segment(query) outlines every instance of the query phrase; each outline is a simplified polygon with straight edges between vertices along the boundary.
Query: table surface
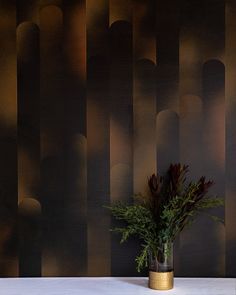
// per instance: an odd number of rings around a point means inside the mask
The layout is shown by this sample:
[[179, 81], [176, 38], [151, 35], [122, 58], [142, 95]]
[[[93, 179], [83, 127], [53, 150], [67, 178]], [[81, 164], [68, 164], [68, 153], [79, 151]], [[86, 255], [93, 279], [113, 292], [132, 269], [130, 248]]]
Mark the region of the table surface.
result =
[[214, 278], [175, 278], [175, 288], [169, 291], [156, 291], [148, 288], [148, 278], [117, 278], [113, 277], [105, 278], [106, 277], [98, 278], [81, 278], [14, 278], [0, 279], [0, 294], [3, 295], [73, 295], [90, 295], [94, 294], [103, 295], [128, 295], [132, 294], [139, 295], [153, 294], [200, 295], [236, 295], [236, 279]]

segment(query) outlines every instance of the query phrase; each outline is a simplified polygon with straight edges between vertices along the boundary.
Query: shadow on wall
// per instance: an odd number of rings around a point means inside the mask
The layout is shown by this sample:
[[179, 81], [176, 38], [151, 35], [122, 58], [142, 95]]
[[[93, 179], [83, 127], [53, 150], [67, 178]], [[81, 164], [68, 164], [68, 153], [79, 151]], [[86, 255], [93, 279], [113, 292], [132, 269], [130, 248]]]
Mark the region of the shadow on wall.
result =
[[17, 215], [17, 157], [16, 142], [13, 136], [15, 132], [14, 133], [14, 129], [9, 129], [3, 122], [0, 126], [0, 135], [1, 139], [0, 156], [1, 169], [0, 170], [0, 242], [0, 276], [5, 277], [18, 275], [17, 264], [17, 259], [18, 249], [17, 244], [18, 238]]

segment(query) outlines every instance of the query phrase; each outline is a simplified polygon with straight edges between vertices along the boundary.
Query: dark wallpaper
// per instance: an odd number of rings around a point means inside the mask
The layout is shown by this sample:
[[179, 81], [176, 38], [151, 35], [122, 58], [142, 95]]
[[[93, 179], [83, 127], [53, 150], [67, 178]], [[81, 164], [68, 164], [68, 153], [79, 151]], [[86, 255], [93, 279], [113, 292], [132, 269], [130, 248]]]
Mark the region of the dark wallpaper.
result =
[[236, 276], [236, 51], [236, 1], [210, 0], [54, 0], [0, 0], [0, 225], [0, 276], [137, 276], [134, 259], [139, 248], [133, 239], [125, 245], [120, 245], [118, 236], [111, 235], [108, 229], [116, 224], [103, 205], [119, 200], [132, 202], [132, 194], [146, 191], [147, 177], [157, 171], [164, 172], [172, 161], [190, 165], [191, 176], [194, 180], [203, 175], [214, 180], [215, 184], [211, 192], [225, 198], [225, 208], [215, 212], [225, 219], [225, 226], [214, 222], [206, 216], [201, 216], [190, 228], [185, 230], [175, 243], [175, 275], [180, 276], [214, 277]]

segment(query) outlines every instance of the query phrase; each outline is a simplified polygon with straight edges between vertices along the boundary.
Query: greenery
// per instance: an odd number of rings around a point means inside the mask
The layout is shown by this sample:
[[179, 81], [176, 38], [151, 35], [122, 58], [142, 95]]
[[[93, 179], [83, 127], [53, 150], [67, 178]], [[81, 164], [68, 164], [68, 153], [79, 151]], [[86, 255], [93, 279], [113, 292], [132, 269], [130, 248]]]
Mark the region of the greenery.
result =
[[[186, 177], [188, 172], [188, 166], [177, 164], [171, 164], [166, 174], [163, 176], [153, 174], [148, 180], [148, 184], [150, 193], [146, 195], [139, 194], [134, 197], [134, 203], [131, 205], [121, 203], [117, 203], [108, 207], [115, 218], [124, 222], [123, 227], [117, 227], [111, 230], [121, 234], [121, 243], [125, 242], [130, 236], [135, 236], [140, 239], [142, 247], [140, 254], [136, 257], [137, 269], [140, 273], [141, 269], [148, 266], [148, 258], [150, 251], [154, 257], [159, 249], [163, 249], [163, 245], [167, 243], [173, 242], [176, 237], [186, 226], [191, 224], [194, 220], [201, 212], [205, 212], [209, 209], [225, 205], [223, 199], [218, 197], [207, 197], [208, 189], [213, 185], [213, 181], [206, 181], [205, 177], [201, 177], [197, 182], [188, 182]], [[206, 214], [215, 220], [224, 222], [219, 217]]]

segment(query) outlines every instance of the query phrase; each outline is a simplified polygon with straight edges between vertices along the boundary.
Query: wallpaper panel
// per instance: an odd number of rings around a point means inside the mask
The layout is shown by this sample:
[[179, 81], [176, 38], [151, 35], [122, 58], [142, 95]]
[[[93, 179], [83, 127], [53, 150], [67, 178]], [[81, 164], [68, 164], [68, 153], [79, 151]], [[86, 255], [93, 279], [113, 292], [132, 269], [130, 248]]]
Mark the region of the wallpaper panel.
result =
[[225, 145], [226, 149], [225, 158], [226, 180], [226, 189], [225, 193], [226, 199], [225, 218], [226, 229], [225, 227], [226, 237], [226, 250], [225, 254], [226, 264], [226, 275], [231, 276], [235, 276], [236, 270], [236, 266], [234, 262], [236, 258], [235, 248], [236, 246], [235, 218], [236, 202], [235, 198], [236, 186], [234, 175], [234, 169], [236, 161], [236, 157], [235, 153], [236, 147], [236, 107], [236, 102], [235, 67], [235, 59], [236, 37], [234, 33], [236, 28], [236, 22], [235, 18], [236, 8], [236, 3], [233, 1], [227, 1], [226, 6], [226, 42], [225, 51], [226, 73], [226, 113], [225, 112], [226, 120], [226, 140]]
[[16, 57], [17, 53], [16, 48], [16, 9], [14, 1], [0, 1], [0, 41], [1, 47], [0, 60], [1, 76], [0, 80], [1, 94], [0, 119], [0, 140], [1, 148], [0, 159], [2, 168], [0, 174], [0, 186], [1, 194], [0, 198], [1, 208], [1, 230], [2, 234], [0, 240], [0, 274], [3, 276], [18, 276], [17, 233], [17, 218], [18, 182], [17, 159], [17, 61]]
[[[122, 201], [131, 202], [131, 198], [133, 190], [133, 147], [132, 143], [133, 127], [133, 113], [132, 109], [133, 101], [132, 93], [133, 89], [133, 75], [132, 40], [133, 36], [131, 23], [127, 21], [116, 21], [109, 27], [109, 78], [110, 122], [110, 202]], [[130, 245], [128, 251], [120, 245], [118, 236], [113, 235], [111, 238], [111, 274], [121, 276], [124, 269], [126, 274], [133, 273], [134, 265], [134, 257], [135, 249]], [[112, 221], [111, 226], [118, 226], [118, 222]]]
[[225, 226], [213, 222], [206, 217], [200, 217], [190, 229], [186, 229], [175, 242], [175, 271], [177, 276], [235, 276], [236, 231], [235, 226], [236, 199], [235, 146], [235, 108], [236, 104], [235, 81], [236, 54], [235, 23], [236, 4], [232, 1], [214, 0], [165, 0], [119, 0], [37, 0], [10, 1], [0, 0], [0, 65], [1, 69], [0, 90], [0, 159], [3, 168], [0, 173], [0, 231], [0, 276], [126, 276], [136, 275], [134, 258], [139, 248], [134, 239], [124, 245], [120, 245], [118, 236], [111, 235], [109, 229], [118, 223], [112, 219], [103, 205], [119, 200], [132, 202], [132, 193], [145, 193], [147, 177], [157, 171], [163, 172], [171, 162], [179, 162], [190, 165], [191, 177], [195, 179], [203, 175], [213, 179], [215, 183], [212, 193], [225, 197], [226, 207], [216, 211], [225, 221]]
[[17, 28], [17, 88], [18, 100], [17, 102], [18, 112], [18, 179], [19, 229], [19, 276], [41, 276], [41, 250], [40, 227], [41, 205], [38, 199], [39, 195], [40, 169], [40, 63], [39, 54], [40, 56], [39, 27], [31, 22], [22, 22]]

